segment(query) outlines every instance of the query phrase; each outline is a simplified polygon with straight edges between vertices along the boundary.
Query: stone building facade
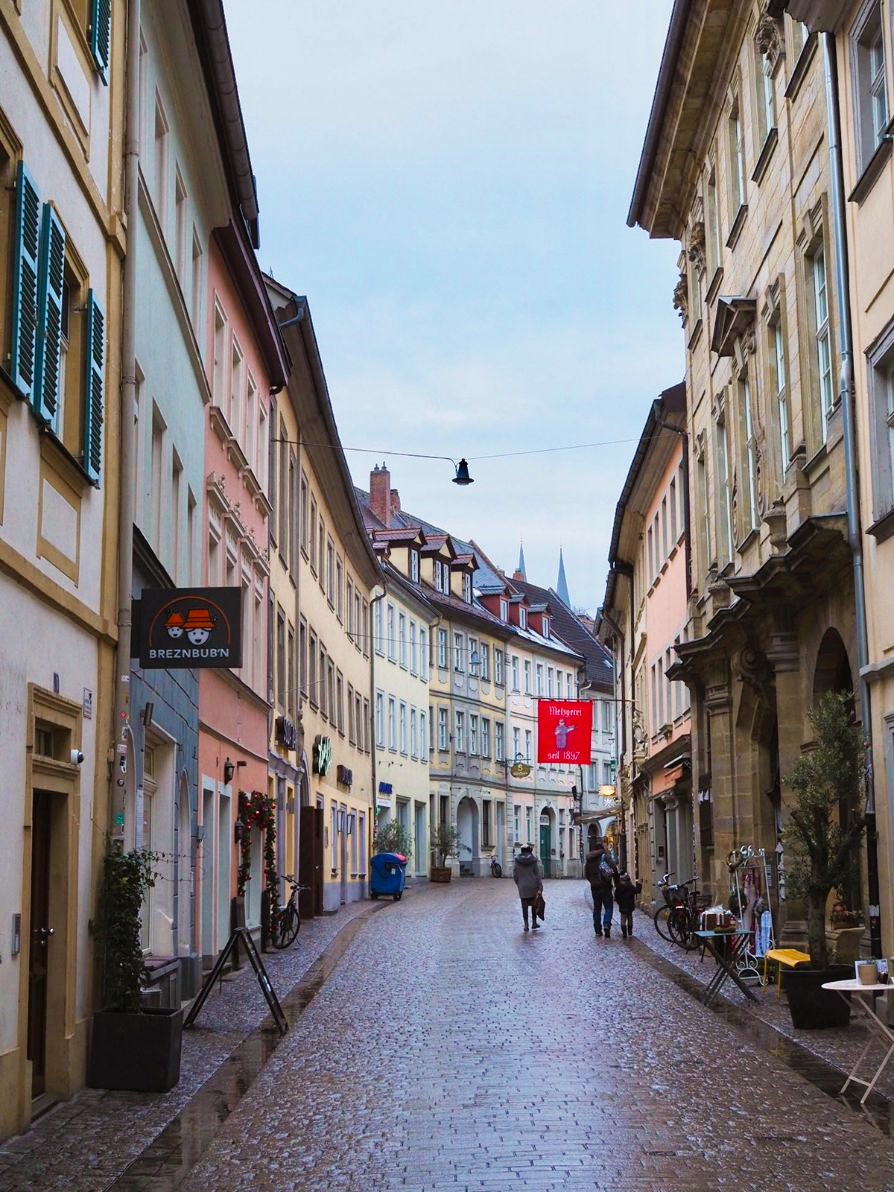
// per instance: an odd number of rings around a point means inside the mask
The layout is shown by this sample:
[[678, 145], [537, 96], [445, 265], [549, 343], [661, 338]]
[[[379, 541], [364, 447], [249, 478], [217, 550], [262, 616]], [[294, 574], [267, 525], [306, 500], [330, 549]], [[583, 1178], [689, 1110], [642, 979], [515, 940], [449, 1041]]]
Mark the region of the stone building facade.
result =
[[774, 899], [785, 876], [780, 832], [786, 817], [783, 779], [811, 736], [806, 710], [824, 690], [857, 688], [852, 561], [847, 539], [842, 410], [836, 386], [841, 320], [833, 280], [836, 245], [832, 228], [823, 69], [816, 38], [774, 4], [701, 0], [674, 6], [628, 222], [681, 244], [681, 274], [675, 294], [686, 346], [686, 382], [692, 562], [687, 641], [675, 646], [679, 661], [669, 677], [686, 681], [691, 693], [693, 786], [701, 802], [700, 867], [708, 896], [726, 896], [726, 853], [739, 844], [765, 849], [771, 860]]

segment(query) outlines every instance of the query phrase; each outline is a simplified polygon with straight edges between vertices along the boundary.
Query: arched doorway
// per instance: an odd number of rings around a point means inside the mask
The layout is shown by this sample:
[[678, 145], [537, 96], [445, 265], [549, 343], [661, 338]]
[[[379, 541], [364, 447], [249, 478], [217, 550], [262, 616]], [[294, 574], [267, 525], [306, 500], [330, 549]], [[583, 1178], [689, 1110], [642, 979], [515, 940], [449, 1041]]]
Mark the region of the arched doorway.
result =
[[457, 830], [459, 838], [459, 862], [461, 875], [474, 876], [478, 874], [480, 861], [478, 808], [474, 800], [467, 795], [460, 800], [457, 810]]
[[546, 806], [541, 809], [539, 820], [539, 858], [543, 871], [544, 877], [551, 877], [553, 873], [553, 857], [555, 837], [555, 814], [551, 807]]

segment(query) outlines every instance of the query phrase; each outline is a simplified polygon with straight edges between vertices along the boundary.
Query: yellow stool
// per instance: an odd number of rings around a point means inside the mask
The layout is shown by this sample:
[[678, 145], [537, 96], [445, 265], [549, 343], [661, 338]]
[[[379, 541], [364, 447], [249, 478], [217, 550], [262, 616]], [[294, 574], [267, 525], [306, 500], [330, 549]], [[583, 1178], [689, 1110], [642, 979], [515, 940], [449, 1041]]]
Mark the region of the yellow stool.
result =
[[764, 957], [764, 985], [767, 981], [767, 967], [769, 961], [774, 961], [777, 965], [777, 1000], [781, 995], [781, 967], [794, 968], [811, 961], [809, 954], [794, 948], [776, 948], [767, 951]]

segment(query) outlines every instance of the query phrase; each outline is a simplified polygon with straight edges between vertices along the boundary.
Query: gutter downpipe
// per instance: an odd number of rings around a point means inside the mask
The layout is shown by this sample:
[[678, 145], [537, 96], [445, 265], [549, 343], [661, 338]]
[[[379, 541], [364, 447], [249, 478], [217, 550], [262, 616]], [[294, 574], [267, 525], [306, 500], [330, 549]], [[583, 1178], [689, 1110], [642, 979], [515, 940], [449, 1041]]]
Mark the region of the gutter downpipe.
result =
[[839, 398], [841, 403], [846, 486], [848, 540], [852, 551], [861, 714], [866, 745], [865, 779], [867, 846], [867, 875], [871, 953], [875, 958], [882, 955], [876, 812], [872, 758], [872, 728], [870, 688], [866, 673], [868, 662], [868, 639], [856, 451], [853, 345], [849, 292], [849, 271], [838, 85], [834, 34], [822, 31], [825, 85], [828, 117], [829, 154], [832, 183], [831, 206], [835, 237], [836, 293], [840, 313], [841, 335]]
[[129, 0], [127, 17], [126, 72], [126, 127], [124, 153], [124, 211], [127, 233], [126, 252], [123, 265], [119, 469], [118, 566], [118, 630], [112, 751], [110, 807], [110, 833], [113, 839], [123, 841], [125, 836], [127, 739], [132, 733], [130, 722], [130, 682], [132, 631], [133, 533], [135, 506], [135, 487], [133, 471], [135, 443], [137, 255], [137, 227], [139, 216], [139, 160], [140, 156], [139, 95], [141, 0]]
[[[615, 656], [614, 677], [615, 700], [618, 700], [618, 687], [620, 682], [621, 721], [621, 735], [619, 756], [615, 758], [616, 797], [620, 802], [620, 758], [625, 755], [627, 746], [627, 724], [626, 720], [628, 701], [625, 696], [624, 634], [612, 617], [602, 608], [601, 616], [617, 636], [620, 649], [620, 669], [617, 663], [617, 656]], [[624, 850], [624, 865], [628, 865], [626, 833], [626, 819], [622, 805], [621, 817], [624, 828], [623, 836]], [[631, 744], [633, 739], [632, 726], [631, 722]]]

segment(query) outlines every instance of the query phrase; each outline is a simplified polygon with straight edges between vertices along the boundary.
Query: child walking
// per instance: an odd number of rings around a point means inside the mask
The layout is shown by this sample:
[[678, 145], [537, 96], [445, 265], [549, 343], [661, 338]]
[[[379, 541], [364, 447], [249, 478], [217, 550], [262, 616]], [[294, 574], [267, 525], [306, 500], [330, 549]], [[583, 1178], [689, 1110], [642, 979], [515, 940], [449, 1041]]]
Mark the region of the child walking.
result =
[[636, 899], [642, 889], [642, 882], [638, 880], [635, 884], [625, 869], [618, 876], [616, 882], [616, 892], [615, 897], [620, 913], [622, 937], [626, 939], [633, 936], [633, 914]]

